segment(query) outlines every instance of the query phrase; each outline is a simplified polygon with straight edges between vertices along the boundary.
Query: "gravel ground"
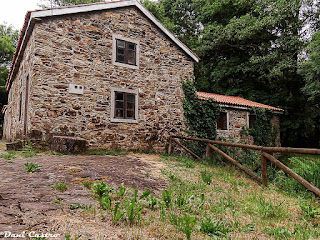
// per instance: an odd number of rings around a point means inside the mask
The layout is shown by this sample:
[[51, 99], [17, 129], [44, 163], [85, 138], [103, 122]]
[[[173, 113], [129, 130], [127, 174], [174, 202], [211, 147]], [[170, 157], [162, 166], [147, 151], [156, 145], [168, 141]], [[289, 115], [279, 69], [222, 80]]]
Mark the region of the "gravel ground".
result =
[[[156, 155], [149, 155], [135, 154], [126, 156], [84, 156], [80, 155], [74, 156], [67, 155], [61, 156], [51, 155], [39, 156], [31, 158], [18, 158], [10, 161], [0, 158], [0, 238], [5, 237], [5, 230], [14, 234], [21, 234], [23, 230], [34, 231], [37, 233], [51, 233], [60, 234], [58, 239], [64, 239], [64, 235], [70, 226], [69, 222], [75, 221], [75, 225], [80, 229], [82, 220], [77, 221], [72, 218], [72, 213], [68, 206], [73, 203], [80, 203], [88, 205], [92, 205], [96, 204], [90, 191], [84, 187], [81, 181], [85, 178], [91, 180], [102, 180], [107, 184], [114, 186], [119, 186], [122, 182], [126, 186], [141, 190], [151, 189], [155, 193], [165, 188], [165, 182], [161, 177], [160, 171], [164, 166]], [[121, 238], [121, 229], [115, 230], [110, 224], [103, 227], [104, 236], [100, 239], [108, 239], [107, 235], [113, 238]], [[39, 172], [29, 173], [24, 170], [24, 165], [26, 162], [39, 164], [43, 166]], [[50, 186], [60, 182], [64, 182], [68, 184], [68, 189], [62, 192], [54, 189]], [[94, 227], [96, 225], [96, 219], [91, 219], [87, 226], [94, 226], [89, 231], [98, 232]], [[98, 239], [94, 237], [85, 239]]]

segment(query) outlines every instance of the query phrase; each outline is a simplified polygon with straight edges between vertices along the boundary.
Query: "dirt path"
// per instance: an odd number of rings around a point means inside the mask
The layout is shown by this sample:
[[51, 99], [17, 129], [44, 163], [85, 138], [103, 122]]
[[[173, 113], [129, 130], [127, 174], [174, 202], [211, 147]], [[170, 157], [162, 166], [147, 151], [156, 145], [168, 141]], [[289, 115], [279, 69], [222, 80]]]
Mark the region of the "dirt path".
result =
[[[108, 185], [118, 186], [122, 183], [127, 186], [142, 190], [151, 189], [154, 193], [165, 188], [165, 181], [160, 178], [160, 170], [164, 165], [154, 157], [147, 155], [139, 155], [122, 156], [45, 156], [29, 158], [22, 158], [14, 159], [10, 161], [0, 158], [0, 238], [4, 236], [3, 231], [10, 231], [17, 234], [25, 230], [44, 232], [48, 232], [54, 229], [58, 233], [65, 234], [62, 226], [56, 220], [60, 216], [68, 214], [68, 206], [73, 203], [80, 203], [89, 205], [95, 203], [89, 190], [83, 187], [81, 180], [85, 178], [92, 180], [102, 180]], [[41, 171], [30, 174], [23, 169], [26, 162], [32, 162], [42, 165]], [[63, 192], [55, 190], [50, 186], [59, 182], [64, 182], [68, 184], [68, 190]]]

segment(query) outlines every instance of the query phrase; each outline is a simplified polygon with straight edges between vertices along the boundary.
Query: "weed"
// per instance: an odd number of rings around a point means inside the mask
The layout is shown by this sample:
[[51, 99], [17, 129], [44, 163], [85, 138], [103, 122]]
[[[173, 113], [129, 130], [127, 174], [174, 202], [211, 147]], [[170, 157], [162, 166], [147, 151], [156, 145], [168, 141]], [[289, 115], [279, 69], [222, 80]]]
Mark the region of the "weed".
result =
[[258, 210], [257, 210], [261, 217], [266, 218], [277, 218], [281, 216], [283, 212], [281, 206], [283, 202], [279, 203], [281, 204], [276, 205], [270, 200], [271, 201], [266, 201], [264, 198], [260, 197], [258, 199]]
[[276, 226], [278, 227], [270, 228], [265, 228], [265, 232], [269, 234], [270, 236], [274, 236], [276, 240], [277, 239], [291, 239], [293, 235], [293, 233], [286, 229], [287, 228]]
[[186, 200], [185, 197], [180, 194], [177, 198], [176, 197], [175, 204], [179, 207], [181, 207], [185, 205], [186, 204]]
[[130, 190], [132, 189], [127, 189], [129, 188], [125, 187], [123, 183], [122, 183], [119, 188], [116, 192], [117, 197], [119, 198], [124, 197], [125, 193]]
[[98, 199], [98, 200], [100, 204], [101, 207], [105, 210], [109, 210], [111, 208], [112, 200], [110, 196], [109, 197], [109, 193], [104, 194], [101, 198], [100, 196]]
[[120, 207], [120, 202], [116, 202], [113, 210], [112, 221], [115, 222], [116, 222], [123, 218], [124, 214], [125, 213], [121, 212]]
[[33, 151], [22, 151], [21, 153], [23, 157], [28, 158], [32, 157], [37, 156], [37, 153]]
[[164, 203], [167, 208], [170, 207], [172, 200], [173, 194], [173, 190], [164, 190], [162, 193], [162, 199]]
[[42, 166], [37, 164], [31, 163], [27, 163], [23, 164], [25, 165], [25, 170], [30, 173], [37, 172], [35, 171], [40, 171], [40, 168], [42, 168]]
[[134, 195], [125, 205], [125, 209], [126, 211], [125, 213], [130, 224], [135, 220], [140, 220], [141, 216], [141, 212], [143, 208], [144, 207], [139, 206], [138, 202], [137, 197], [138, 190], [135, 190]]
[[91, 189], [93, 183], [89, 181], [85, 181], [84, 183], [83, 181], [83, 186], [88, 189]]
[[200, 172], [202, 180], [204, 180], [202, 181], [208, 185], [210, 185], [212, 181], [212, 176], [214, 175], [210, 172], [208, 172], [205, 168], [205, 170]]
[[299, 200], [299, 204], [300, 208], [303, 212], [303, 213], [306, 217], [310, 217], [313, 218], [317, 215], [320, 215], [320, 213], [318, 209], [319, 209], [319, 206], [315, 205], [314, 207], [311, 202], [307, 202], [303, 201], [300, 199]]
[[[68, 233], [66, 234], [65, 235], [65, 240], [72, 240], [71, 235]], [[77, 240], [83, 235], [78, 235], [80, 236], [74, 237], [74, 239], [73, 240]]]
[[84, 204], [76, 203], [69, 205], [69, 209], [71, 210], [80, 209], [85, 209], [88, 207]]
[[188, 240], [192, 239], [191, 238], [191, 234], [194, 226], [196, 222], [196, 219], [193, 217], [189, 216], [185, 214], [184, 215], [183, 217], [179, 217], [173, 214], [170, 214], [170, 222], [174, 225], [181, 231], [185, 233]]
[[10, 160], [16, 158], [16, 156], [17, 152], [15, 151], [8, 151], [7, 153], [1, 154], [0, 153], [0, 158], [5, 158], [3, 159]]
[[104, 197], [102, 196], [106, 194], [107, 194], [113, 191], [113, 188], [111, 187], [107, 187], [105, 183], [103, 182], [95, 182], [92, 187], [92, 188], [94, 191], [97, 196], [98, 194], [98, 198]]
[[159, 200], [155, 197], [154, 196], [152, 193], [150, 196], [150, 199], [148, 196], [147, 201], [147, 202], [149, 206], [150, 209], [153, 210], [154, 210], [154, 207], [157, 206], [155, 205], [159, 203]]
[[62, 201], [60, 198], [56, 198], [58, 199], [53, 200], [53, 203], [61, 204], [61, 200]]
[[207, 218], [205, 219], [200, 221], [200, 231], [213, 237], [216, 236], [223, 237], [227, 236], [227, 235], [230, 230], [228, 227], [226, 227], [225, 223], [217, 220], [214, 221], [213, 222], [211, 218]]
[[53, 188], [56, 190], [62, 191], [66, 191], [68, 188], [68, 187], [67, 183], [62, 182], [58, 182], [60, 183], [57, 183], [51, 186]]

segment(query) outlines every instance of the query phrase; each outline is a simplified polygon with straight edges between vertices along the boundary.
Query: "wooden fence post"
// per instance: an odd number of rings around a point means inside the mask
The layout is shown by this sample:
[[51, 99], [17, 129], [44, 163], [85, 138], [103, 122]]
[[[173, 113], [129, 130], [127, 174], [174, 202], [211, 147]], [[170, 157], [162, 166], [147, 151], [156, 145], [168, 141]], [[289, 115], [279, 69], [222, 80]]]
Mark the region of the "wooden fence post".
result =
[[265, 186], [267, 186], [267, 161], [266, 157], [263, 156], [263, 151], [261, 151], [261, 168], [262, 180], [262, 184]]
[[206, 158], [209, 159], [210, 159], [211, 155], [211, 148], [209, 143], [207, 143], [206, 150]]
[[172, 152], [172, 136], [170, 136], [169, 139], [168, 153], [170, 155]]
[[222, 151], [216, 147], [210, 144], [210, 148], [211, 148], [221, 155], [234, 165], [242, 170], [249, 175], [254, 179], [260, 183], [262, 183], [262, 179], [259, 177], [255, 175], [253, 171], [243, 166], [232, 158]]

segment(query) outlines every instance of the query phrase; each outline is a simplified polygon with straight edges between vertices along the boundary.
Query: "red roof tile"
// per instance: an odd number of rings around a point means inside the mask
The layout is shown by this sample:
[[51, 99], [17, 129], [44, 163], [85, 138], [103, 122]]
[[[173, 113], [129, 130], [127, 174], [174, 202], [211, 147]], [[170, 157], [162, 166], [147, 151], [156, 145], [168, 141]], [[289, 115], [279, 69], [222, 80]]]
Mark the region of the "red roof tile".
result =
[[235, 106], [248, 107], [255, 108], [253, 107], [268, 109], [276, 111], [285, 111], [282, 109], [278, 108], [259, 103], [244, 99], [242, 97], [232, 96], [222, 95], [210, 93], [202, 92], [197, 92], [197, 94], [199, 98], [204, 100], [209, 98], [213, 99], [217, 102], [221, 104], [231, 105]]
[[3, 105], [3, 107], [1, 111], [1, 113], [3, 113], [4, 114], [7, 108], [7, 105]]

